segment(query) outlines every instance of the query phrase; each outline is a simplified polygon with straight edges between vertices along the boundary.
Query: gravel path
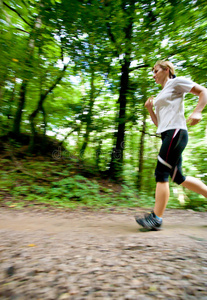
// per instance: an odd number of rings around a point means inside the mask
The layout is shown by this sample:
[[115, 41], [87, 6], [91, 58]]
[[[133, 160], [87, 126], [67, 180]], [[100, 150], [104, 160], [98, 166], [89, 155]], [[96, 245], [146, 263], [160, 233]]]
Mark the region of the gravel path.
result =
[[60, 300], [69, 299], [135, 299], [139, 300], [158, 299], [207, 299], [207, 213], [189, 211], [171, 210], [166, 210], [163, 230], [158, 232], [142, 232], [134, 220], [134, 216], [142, 210], [127, 210], [120, 212], [115, 211], [107, 212], [94, 212], [86, 211], [65, 212], [58, 210], [49, 211], [31, 210], [15, 210], [0, 208], [0, 300], [25, 300], [35, 299], [39, 300], [56, 299]]

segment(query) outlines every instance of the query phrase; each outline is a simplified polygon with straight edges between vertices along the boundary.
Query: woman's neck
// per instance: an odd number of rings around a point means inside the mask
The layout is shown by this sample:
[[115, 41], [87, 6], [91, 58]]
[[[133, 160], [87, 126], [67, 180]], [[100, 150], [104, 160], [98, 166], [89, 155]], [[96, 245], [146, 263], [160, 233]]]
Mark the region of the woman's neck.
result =
[[162, 90], [170, 78], [167, 76], [168, 77], [164, 78], [163, 82], [161, 84], [162, 88]]

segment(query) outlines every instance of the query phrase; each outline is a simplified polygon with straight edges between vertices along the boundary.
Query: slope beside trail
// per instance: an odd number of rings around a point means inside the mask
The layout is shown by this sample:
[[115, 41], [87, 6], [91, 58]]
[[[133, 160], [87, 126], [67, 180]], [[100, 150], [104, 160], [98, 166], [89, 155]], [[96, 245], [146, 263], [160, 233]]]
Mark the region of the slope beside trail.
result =
[[88, 299], [136, 299], [140, 300], [157, 299], [207, 299], [207, 213], [181, 210], [167, 210], [165, 214], [163, 230], [158, 232], [154, 231], [143, 232], [134, 220], [134, 215], [143, 214], [145, 210], [137, 209], [128, 209], [120, 211], [114, 210], [108, 212], [102, 211], [77, 210], [73, 211], [25, 209], [21, 210], [14, 210], [6, 208], [0, 208], [0, 300], [22, 300], [35, 299], [39, 300]]

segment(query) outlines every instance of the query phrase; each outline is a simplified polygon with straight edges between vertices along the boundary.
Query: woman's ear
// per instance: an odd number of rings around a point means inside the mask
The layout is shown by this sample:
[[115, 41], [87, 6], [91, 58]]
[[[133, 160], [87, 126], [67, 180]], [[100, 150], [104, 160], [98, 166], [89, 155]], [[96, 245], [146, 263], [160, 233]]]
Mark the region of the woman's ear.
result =
[[169, 67], [168, 66], [165, 70], [167, 75], [168, 75], [170, 79], [171, 75]]

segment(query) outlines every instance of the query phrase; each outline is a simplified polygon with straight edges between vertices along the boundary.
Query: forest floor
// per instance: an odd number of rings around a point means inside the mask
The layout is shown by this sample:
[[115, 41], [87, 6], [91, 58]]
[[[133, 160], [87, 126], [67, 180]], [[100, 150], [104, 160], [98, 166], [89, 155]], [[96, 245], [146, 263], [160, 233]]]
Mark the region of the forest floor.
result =
[[196, 212], [189, 210], [178, 210], [168, 209], [165, 214], [163, 230], [146, 232], [141, 230], [134, 220], [134, 215], [146, 213], [145, 209], [117, 209], [92, 211], [87, 209], [72, 210], [25, 208], [20, 210], [2, 207], [0, 211], [0, 299], [24, 300], [35, 299], [41, 300], [54, 299], [136, 299], [140, 300], [155, 299], [207, 299], [207, 212]]

